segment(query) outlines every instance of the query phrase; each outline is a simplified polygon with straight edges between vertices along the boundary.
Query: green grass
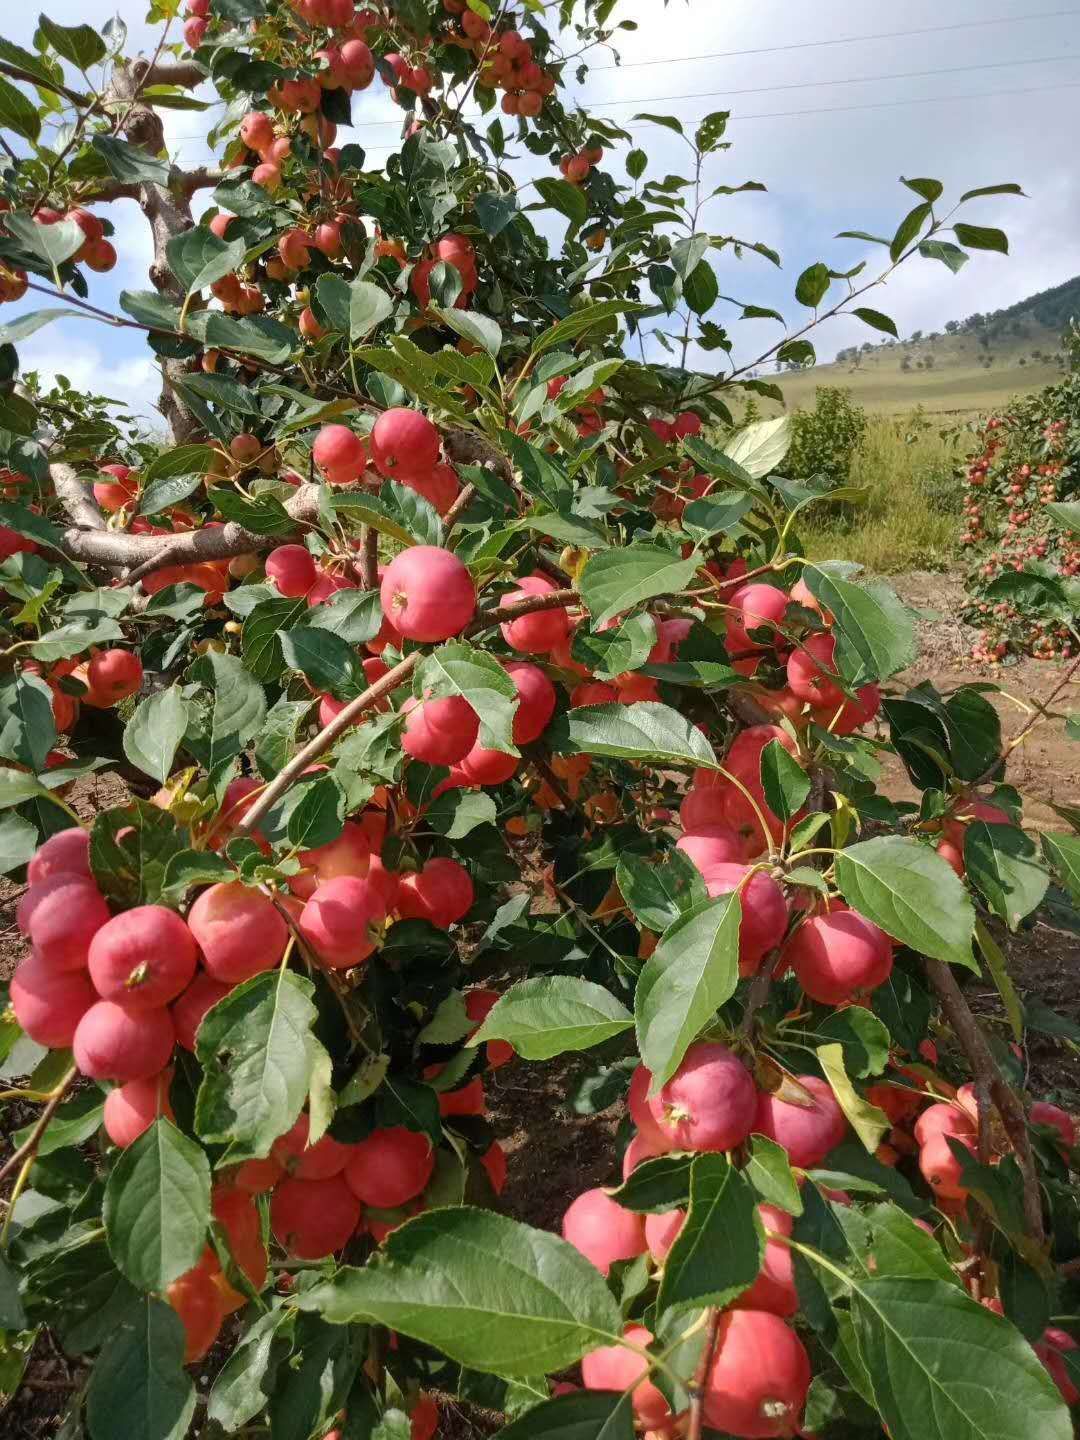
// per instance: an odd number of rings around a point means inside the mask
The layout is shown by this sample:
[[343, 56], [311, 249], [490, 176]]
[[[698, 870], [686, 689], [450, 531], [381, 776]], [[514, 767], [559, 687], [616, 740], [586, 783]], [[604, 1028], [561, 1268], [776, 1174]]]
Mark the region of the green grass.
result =
[[879, 574], [914, 569], [945, 569], [957, 557], [962, 490], [954, 468], [967, 452], [968, 438], [916, 414], [906, 417], [872, 417], [852, 465], [851, 482], [867, 490], [866, 499], [841, 514], [815, 514], [812, 506], [799, 530], [808, 558], [852, 560]]

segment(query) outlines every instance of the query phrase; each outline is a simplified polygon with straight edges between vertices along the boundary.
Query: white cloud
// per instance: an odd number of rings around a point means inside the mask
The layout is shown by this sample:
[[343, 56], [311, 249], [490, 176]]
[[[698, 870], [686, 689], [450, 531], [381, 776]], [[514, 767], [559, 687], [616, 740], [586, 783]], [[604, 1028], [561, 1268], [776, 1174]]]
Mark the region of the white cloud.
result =
[[[113, 332], [101, 330], [92, 338], [74, 334], [75, 322], [61, 321], [49, 330], [40, 332], [19, 346], [24, 371], [37, 371], [46, 386], [63, 374], [79, 392], [105, 396], [126, 406], [132, 413], [160, 426], [162, 422], [155, 409], [160, 388], [159, 371], [150, 351], [130, 356], [118, 356], [110, 338]], [[66, 335], [59, 327], [67, 326]]]

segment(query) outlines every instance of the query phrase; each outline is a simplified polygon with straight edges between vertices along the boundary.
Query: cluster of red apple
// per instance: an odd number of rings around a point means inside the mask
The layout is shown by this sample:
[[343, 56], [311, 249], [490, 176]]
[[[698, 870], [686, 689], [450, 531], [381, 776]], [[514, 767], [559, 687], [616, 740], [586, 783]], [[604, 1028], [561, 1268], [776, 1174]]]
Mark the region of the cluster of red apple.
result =
[[[91, 270], [101, 273], [111, 271], [117, 263], [117, 253], [111, 241], [106, 237], [103, 222], [84, 207], [74, 207], [65, 212], [46, 206], [39, 206], [33, 213], [33, 220], [39, 225], [52, 225], [64, 221], [74, 222], [85, 236], [83, 243], [71, 258], [76, 263], [84, 264]], [[25, 270], [0, 260], [0, 303], [19, 301], [26, 294], [29, 283]], [[4, 201], [0, 209], [5, 210], [11, 206]]]
[[474, 12], [444, 0], [444, 6], [451, 14], [460, 15], [464, 37], [462, 43], [470, 44], [480, 59], [479, 83], [487, 88], [504, 90], [501, 109], [505, 114], [533, 118], [540, 114], [546, 97], [554, 92], [556, 81], [554, 74], [544, 69], [535, 59], [532, 45], [515, 29], [507, 29], [496, 35], [489, 24]]
[[[137, 693], [142, 684], [143, 668], [139, 657], [134, 653], [117, 648], [101, 649], [93, 648], [87, 661], [76, 657], [56, 662], [46, 671], [42, 663], [32, 659], [21, 661], [20, 668], [23, 673], [40, 676], [50, 688], [54, 723], [58, 732], [68, 732], [74, 727], [82, 704], [99, 709], [112, 708], [128, 697]], [[73, 681], [80, 687], [76, 693], [62, 687], [63, 680]]]
[[445, 514], [460, 493], [460, 484], [453, 468], [441, 459], [441, 440], [437, 428], [419, 411], [396, 406], [382, 413], [366, 439], [341, 423], [321, 427], [313, 445], [313, 460], [327, 483], [333, 486], [349, 486], [363, 479], [370, 463], [374, 466], [378, 477], [391, 479], [412, 489], [430, 502], [441, 514]]
[[[205, 1015], [238, 985], [282, 963], [289, 945], [290, 925], [315, 958], [328, 969], [352, 968], [371, 955], [391, 914], [449, 928], [472, 906], [473, 888], [467, 872], [453, 860], [433, 857], [420, 871], [398, 876], [384, 867], [378, 853], [386, 817], [372, 810], [329, 845], [300, 854], [301, 869], [280, 901], [236, 882], [217, 883], [200, 892], [185, 918], [166, 906], [151, 904], [112, 914], [91, 873], [88, 832], [75, 827], [47, 839], [28, 866], [28, 887], [18, 906], [17, 924], [32, 948], [11, 979], [10, 999], [18, 1022], [32, 1039], [51, 1048], [70, 1048], [83, 1075], [115, 1084], [105, 1104], [104, 1125], [111, 1141], [122, 1148], [134, 1142], [159, 1114], [170, 1115], [171, 1062], [176, 1044], [192, 1052]], [[296, 1258], [317, 1259], [337, 1251], [360, 1227], [379, 1240], [419, 1205], [435, 1161], [429, 1138], [401, 1128], [377, 1130], [360, 1144], [344, 1145], [327, 1135], [308, 1146], [308, 1117], [303, 1114], [267, 1159], [246, 1162], [215, 1195], [214, 1212], [229, 1234], [233, 1256], [257, 1289], [266, 1281], [266, 1257], [257, 1226], [249, 1233], [252, 1195], [271, 1189], [271, 1227], [279, 1243]], [[234, 1299], [211, 1250], [197, 1266], [177, 1281], [168, 1294], [187, 1326], [189, 1361], [206, 1353]], [[258, 785], [241, 779], [232, 782], [206, 839], [218, 849], [226, 843]], [[483, 1082], [479, 1078], [439, 1097], [443, 1115], [483, 1113]], [[497, 998], [493, 991], [475, 990], [465, 997], [466, 1014], [478, 1027]], [[495, 1145], [481, 1158], [496, 1191], [505, 1181], [505, 1158]], [[492, 1044], [486, 1053], [490, 1066], [506, 1062], [511, 1052]]]
[[[586, 180], [594, 167], [599, 164], [603, 157], [603, 150], [600, 145], [584, 149], [572, 154], [564, 154], [559, 161], [560, 172], [570, 183], [580, 185]], [[666, 422], [649, 422], [655, 431], [657, 426]], [[675, 431], [676, 434], [697, 432], [687, 432]]]

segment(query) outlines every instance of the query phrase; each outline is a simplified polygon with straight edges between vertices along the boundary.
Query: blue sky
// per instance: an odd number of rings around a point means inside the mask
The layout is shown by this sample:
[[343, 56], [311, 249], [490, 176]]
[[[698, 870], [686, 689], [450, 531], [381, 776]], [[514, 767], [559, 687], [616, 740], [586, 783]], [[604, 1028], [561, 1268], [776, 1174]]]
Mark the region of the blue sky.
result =
[[[897, 182], [900, 174], [940, 177], [950, 193], [993, 182], [1018, 181], [1031, 198], [981, 200], [969, 207], [972, 222], [1004, 225], [1012, 240], [1012, 256], [978, 255], [957, 278], [937, 263], [912, 264], [866, 302], [895, 316], [902, 332], [939, 329], [946, 320], [1000, 307], [1080, 273], [1080, 180], [1074, 156], [1080, 79], [1080, 0], [1072, 15], [1032, 19], [1068, 6], [1048, 0], [909, 0], [902, 8], [879, 0], [821, 0], [812, 7], [771, 0], [624, 0], [616, 16], [638, 20], [638, 32], [620, 36], [621, 71], [602, 53], [580, 92], [582, 99], [623, 124], [641, 108], [694, 121], [715, 108], [732, 109], [731, 150], [713, 161], [712, 185], [760, 179], [769, 191], [715, 200], [703, 219], [707, 229], [773, 245], [785, 258], [781, 273], [758, 258], [719, 260], [720, 291], [800, 317], [791, 292], [804, 266], [822, 258], [838, 269], [881, 256], [872, 246], [832, 238], [844, 228], [888, 234], [914, 198]], [[154, 369], [137, 334], [60, 322], [23, 344], [24, 363], [114, 395], [150, 416], [157, 388]], [[112, 275], [92, 278], [93, 299], [110, 309], [121, 288], [146, 288], [150, 246], [144, 222], [131, 202], [112, 206], [121, 259]], [[151, 48], [155, 34], [143, 24], [144, 1], [50, 0], [48, 14], [62, 24], [106, 19], [116, 9], [130, 27], [129, 51]], [[380, 158], [393, 138], [395, 110], [377, 83], [354, 101], [355, 133], [341, 132]], [[183, 165], [208, 158], [200, 136], [206, 116], [166, 112], [169, 152]], [[635, 126], [635, 142], [649, 153], [649, 174], [687, 173], [680, 143], [664, 130]], [[819, 352], [830, 357], [841, 346], [875, 336], [856, 321], [840, 320], [819, 334]], [[10, 8], [2, 27], [11, 40], [30, 45], [38, 7]], [[767, 321], [739, 328], [741, 353], [748, 356], [774, 337]], [[810, 43], [980, 21], [968, 28], [824, 45]], [[515, 173], [534, 173], [528, 158]]]

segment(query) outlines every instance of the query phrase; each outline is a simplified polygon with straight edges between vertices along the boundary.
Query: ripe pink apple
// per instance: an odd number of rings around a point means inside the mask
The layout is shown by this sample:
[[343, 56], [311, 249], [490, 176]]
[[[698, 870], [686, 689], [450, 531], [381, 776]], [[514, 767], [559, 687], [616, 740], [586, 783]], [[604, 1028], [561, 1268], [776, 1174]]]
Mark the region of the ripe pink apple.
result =
[[433, 857], [418, 871], [401, 876], [398, 883], [397, 907], [402, 917], [425, 919], [444, 930], [465, 916], [471, 908], [475, 897], [473, 884], [467, 871], [456, 861], [443, 857]]
[[844, 702], [844, 694], [832, 678], [836, 672], [835, 659], [836, 639], [832, 634], [818, 633], [806, 637], [787, 660], [787, 684], [794, 694], [816, 706], [841, 706]]
[[475, 586], [464, 564], [451, 552], [435, 546], [415, 546], [401, 552], [386, 568], [381, 583], [381, 599], [384, 614], [399, 633], [406, 638], [426, 643], [441, 641], [458, 634], [472, 618], [476, 607]]
[[428, 1135], [401, 1127], [391, 1127], [375, 1131], [366, 1139], [352, 1146], [345, 1177], [352, 1190], [365, 1205], [381, 1209], [395, 1208], [415, 1198], [426, 1186], [434, 1169], [435, 1157]]
[[65, 874], [91, 879], [89, 856], [90, 833], [79, 827], [72, 827], [52, 835], [41, 845], [27, 866], [27, 882], [31, 888], [54, 874]]
[[411, 757], [429, 764], [451, 766], [463, 759], [476, 743], [479, 727], [479, 715], [462, 696], [450, 695], [443, 698], [406, 701], [404, 708], [408, 714], [402, 738], [402, 747]]
[[[730, 656], [735, 657], [771, 648], [780, 637], [774, 627], [783, 621], [788, 602], [787, 594], [776, 587], [766, 584], [752, 583], [740, 587], [731, 594], [728, 604], [732, 607], [726, 622], [726, 645]], [[750, 632], [768, 632], [761, 640], [751, 639]]]
[[1055, 1129], [1058, 1133], [1064, 1146], [1071, 1149], [1077, 1142], [1077, 1132], [1074, 1120], [1065, 1110], [1049, 1102], [1037, 1101], [1031, 1105], [1030, 1118], [1032, 1124], [1045, 1126]]
[[157, 1075], [130, 1081], [113, 1089], [106, 1098], [103, 1113], [103, 1124], [111, 1142], [121, 1148], [126, 1148], [148, 1129], [159, 1116], [176, 1119], [168, 1096], [173, 1074], [171, 1067]]
[[85, 970], [57, 971], [43, 961], [33, 950], [19, 964], [10, 982], [10, 1001], [19, 1025], [34, 1042], [50, 1049], [62, 1049], [71, 1046], [79, 1022], [98, 998]]
[[288, 927], [272, 902], [257, 890], [236, 882], [221, 882], [200, 893], [189, 912], [188, 926], [201, 951], [205, 968], [213, 978], [221, 983], [235, 985], [277, 965], [280, 961], [288, 940]]
[[111, 917], [105, 901], [93, 881], [79, 876], [56, 873], [24, 892], [17, 909], [17, 923], [30, 940], [41, 960], [55, 970], [74, 970], [86, 967], [91, 942], [95, 934]]
[[138, 655], [119, 649], [100, 650], [88, 663], [87, 676], [90, 691], [97, 699], [99, 704], [110, 706], [129, 696], [136, 694], [142, 684], [143, 667]]
[[[959, 1202], [966, 1199], [968, 1192], [961, 1182], [962, 1165], [953, 1153], [948, 1135], [943, 1132], [931, 1136], [920, 1148], [918, 1159], [920, 1171], [934, 1193], [936, 1199]], [[976, 1136], [967, 1134], [955, 1134], [950, 1137], [974, 1154], [977, 1146]]]
[[332, 969], [348, 969], [367, 959], [374, 949], [386, 918], [385, 906], [377, 887], [367, 878], [344, 875], [321, 883], [307, 901], [299, 923], [300, 932], [322, 964]]
[[320, 883], [343, 876], [362, 878], [369, 874], [373, 856], [371, 838], [362, 826], [354, 821], [346, 821], [340, 836], [323, 846], [300, 852], [297, 857], [302, 867], [301, 872], [289, 878], [289, 887], [293, 894], [308, 899]]
[[798, 747], [790, 735], [779, 726], [762, 724], [748, 727], [735, 738], [724, 760], [724, 768], [750, 788], [759, 787], [761, 783], [761, 756], [765, 746], [775, 740], [794, 757], [798, 754]]
[[753, 1080], [742, 1062], [726, 1046], [711, 1042], [697, 1042], [689, 1048], [675, 1074], [646, 1103], [650, 1115], [671, 1149], [729, 1151], [749, 1136], [754, 1115], [755, 1095]]
[[705, 873], [712, 866], [724, 863], [740, 863], [744, 857], [745, 849], [742, 839], [731, 827], [723, 824], [700, 825], [693, 833], [685, 833], [680, 837], [676, 848], [684, 853], [701, 873]]
[[652, 1082], [651, 1072], [643, 1065], [639, 1064], [632, 1075], [627, 1097], [628, 1111], [641, 1139], [647, 1144], [654, 1155], [663, 1154], [675, 1148], [672, 1138], [657, 1122], [648, 1099], [648, 1092]]
[[722, 861], [711, 865], [702, 872], [706, 888], [711, 899], [730, 893], [742, 885], [740, 894], [741, 914], [739, 933], [739, 972], [743, 977], [756, 973], [765, 955], [782, 942], [789, 916], [787, 903], [782, 889], [774, 879], [763, 871], [758, 871], [744, 884], [750, 866]]
[[99, 1000], [88, 1009], [78, 1024], [72, 1046], [75, 1062], [81, 1072], [93, 1079], [110, 1079], [119, 1083], [146, 1078], [164, 1070], [173, 1052], [175, 1034], [170, 1013], [165, 1009], [135, 1011], [113, 1001]]
[[287, 1252], [299, 1259], [317, 1260], [325, 1258], [342, 1248], [354, 1233], [361, 1218], [362, 1206], [342, 1176], [338, 1174], [327, 1179], [307, 1181], [290, 1177], [276, 1185], [271, 1195], [270, 1220], [273, 1235]]
[[539, 666], [525, 662], [508, 662], [504, 667], [514, 682], [519, 699], [513, 722], [512, 737], [515, 745], [521, 746], [535, 741], [549, 724], [555, 709], [557, 696], [554, 685], [545, 673]]
[[780, 1317], [768, 1312], [733, 1308], [721, 1317], [713, 1360], [708, 1373], [704, 1395], [704, 1417], [707, 1425], [724, 1433], [753, 1440], [791, 1436], [796, 1432], [811, 1380], [810, 1361], [799, 1337]]
[[847, 1122], [826, 1081], [815, 1076], [797, 1076], [798, 1083], [811, 1095], [812, 1108], [782, 1101], [775, 1095], [759, 1092], [752, 1129], [781, 1145], [787, 1150], [792, 1165], [808, 1170], [820, 1164], [832, 1149], [843, 1140], [847, 1132]]
[[501, 751], [485, 748], [477, 744], [469, 752], [458, 767], [463, 783], [467, 786], [492, 786], [504, 783], [514, 775], [520, 763], [519, 757]]
[[318, 571], [312, 554], [303, 545], [290, 544], [276, 547], [266, 558], [265, 571], [267, 578], [272, 581], [281, 595], [288, 598], [300, 598], [306, 596], [318, 579]]
[[638, 1133], [633, 1136], [624, 1153], [622, 1163], [622, 1177], [624, 1181], [629, 1178], [634, 1169], [645, 1161], [665, 1152], [657, 1149], [649, 1136]]
[[606, 1276], [615, 1261], [634, 1258], [646, 1250], [646, 1242], [643, 1218], [619, 1206], [603, 1189], [595, 1188], [582, 1192], [565, 1212], [562, 1223], [562, 1237], [577, 1249]]
[[889, 977], [893, 964], [892, 945], [888, 936], [873, 923], [851, 910], [839, 910], [814, 916], [802, 923], [784, 948], [784, 958], [790, 963], [802, 988], [810, 998], [822, 1004], [833, 1005], [864, 998]]
[[647, 1245], [651, 1256], [658, 1265], [663, 1264], [685, 1221], [686, 1213], [684, 1209], [675, 1209], [661, 1214], [650, 1214], [645, 1216], [645, 1233]]
[[394, 479], [427, 475], [439, 460], [440, 438], [437, 428], [420, 411], [400, 407], [387, 410], [380, 415], [372, 430], [370, 440], [372, 457], [376, 466], [382, 474]]
[[[588, 1353], [581, 1361], [582, 1380], [587, 1390], [622, 1392], [633, 1387], [631, 1402], [635, 1418], [644, 1430], [665, 1432], [672, 1417], [667, 1401], [648, 1375], [648, 1362], [640, 1355], [622, 1345], [612, 1345], [599, 1348]], [[640, 1349], [647, 1347], [653, 1339], [651, 1332], [641, 1325], [629, 1325], [624, 1332], [624, 1339]]]
[[275, 1141], [271, 1149], [271, 1157], [287, 1174], [301, 1180], [322, 1180], [343, 1173], [352, 1156], [353, 1147], [339, 1142], [328, 1134], [323, 1134], [314, 1145], [309, 1145], [309, 1116], [302, 1112], [289, 1131]]
[[[529, 654], [545, 654], [564, 640], [569, 632], [569, 617], [564, 607], [532, 612], [503, 623], [500, 628], [503, 638], [513, 649]], [[554, 592], [557, 587], [540, 575], [529, 575], [519, 581], [517, 589], [502, 597], [499, 608], [505, 608], [525, 599]]]
[[[800, 1307], [794, 1278], [793, 1251], [781, 1241], [767, 1238], [761, 1268], [753, 1284], [733, 1302], [734, 1309], [768, 1311], [785, 1319], [794, 1316]], [[757, 1208], [766, 1231], [790, 1237], [793, 1227], [793, 1217], [777, 1207], [762, 1203]]]
[[116, 915], [95, 933], [89, 949], [89, 969], [92, 982], [101, 998], [122, 1002], [131, 1010], [156, 1009], [175, 999], [193, 978], [197, 960], [196, 943], [188, 927], [177, 913], [161, 905], [143, 905]]
[[967, 1110], [958, 1105], [943, 1103], [936, 1103], [923, 1110], [914, 1124], [915, 1141], [922, 1147], [936, 1137], [950, 1135], [958, 1138], [974, 1136], [977, 1132], [976, 1121]]
[[194, 1054], [198, 1029], [209, 1010], [228, 994], [233, 987], [218, 981], [201, 969], [171, 1007], [177, 1042]]

